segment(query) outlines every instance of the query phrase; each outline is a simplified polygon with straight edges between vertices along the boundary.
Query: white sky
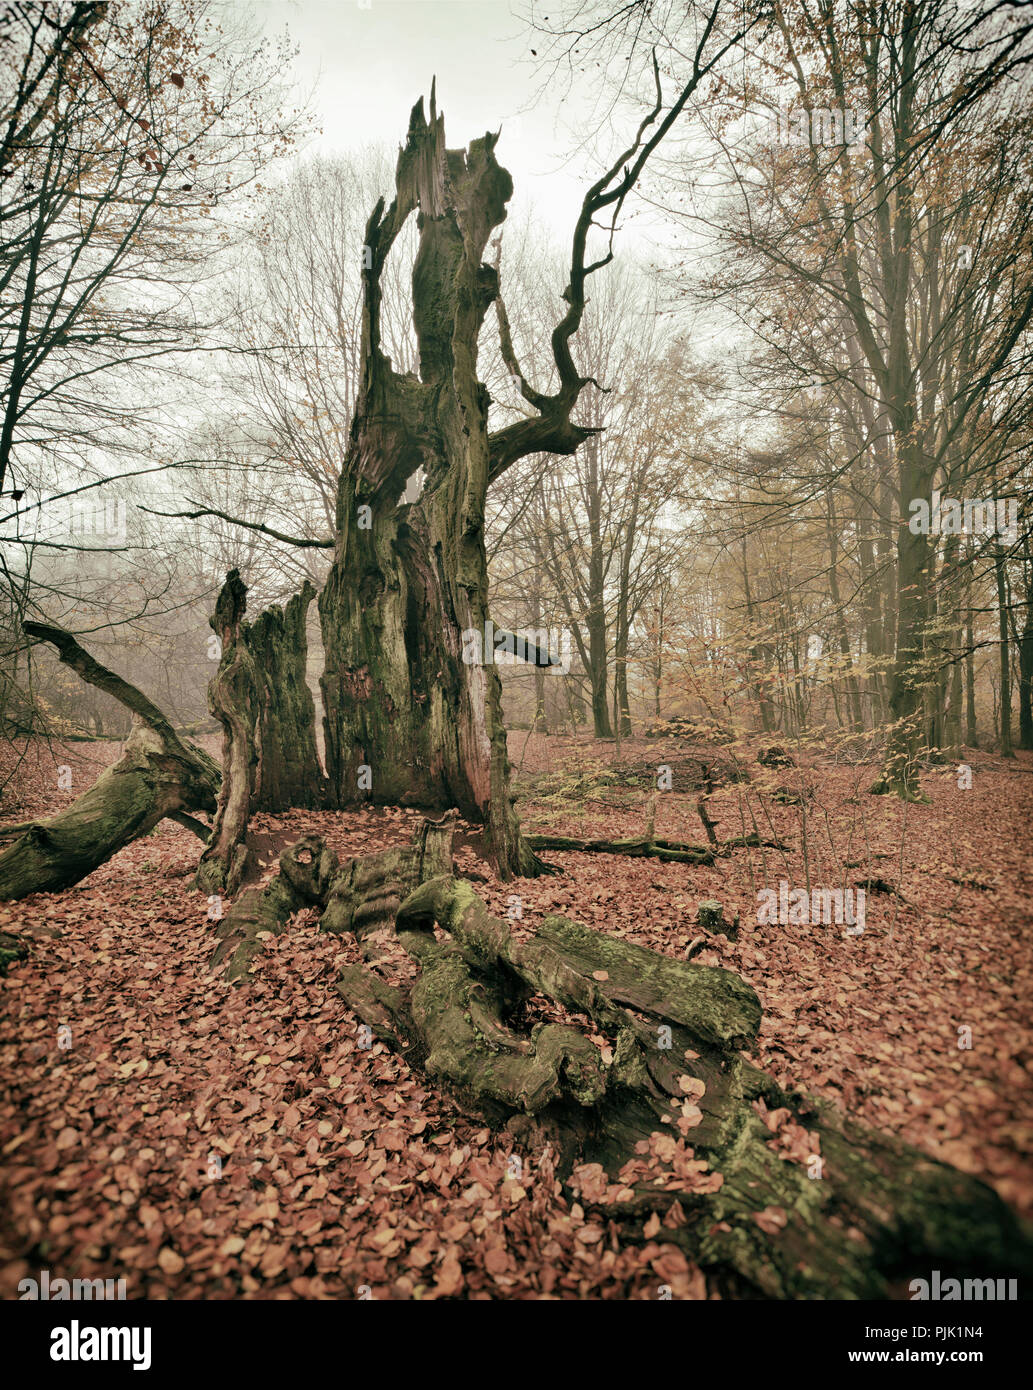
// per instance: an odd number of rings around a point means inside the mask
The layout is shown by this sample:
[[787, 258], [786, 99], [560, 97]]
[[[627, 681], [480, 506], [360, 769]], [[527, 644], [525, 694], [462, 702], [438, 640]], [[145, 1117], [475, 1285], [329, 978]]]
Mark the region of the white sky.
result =
[[562, 245], [567, 244], [586, 184], [600, 171], [593, 160], [569, 157], [578, 142], [572, 127], [588, 120], [590, 104], [582, 92], [563, 102], [561, 87], [537, 101], [542, 76], [529, 49], [540, 46], [508, 0], [369, 0], [367, 9], [354, 0], [251, 0], [267, 35], [287, 31], [300, 51], [294, 65], [298, 94], [309, 94], [321, 133], [308, 147], [323, 153], [345, 152], [370, 144], [385, 144], [394, 150], [404, 140], [411, 108], [421, 95], [428, 99], [432, 77], [436, 76], [438, 109], [444, 113], [448, 147], [466, 146], [472, 138], [503, 128], [496, 156], [515, 178], [511, 215], [530, 203]]

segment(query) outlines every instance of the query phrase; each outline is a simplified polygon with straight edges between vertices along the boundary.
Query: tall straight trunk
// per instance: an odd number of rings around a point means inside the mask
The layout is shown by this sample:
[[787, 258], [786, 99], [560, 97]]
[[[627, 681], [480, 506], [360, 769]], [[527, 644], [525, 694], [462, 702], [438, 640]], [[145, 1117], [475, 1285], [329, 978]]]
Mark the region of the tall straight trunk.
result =
[[858, 552], [861, 572], [861, 595], [863, 608], [864, 636], [867, 661], [867, 681], [873, 727], [877, 727], [884, 719], [884, 698], [880, 665], [883, 656], [882, 637], [882, 620], [879, 583], [876, 575], [874, 542], [866, 527], [872, 523], [863, 517], [859, 522]]
[[1025, 750], [1033, 749], [1033, 614], [1028, 606], [1025, 622], [1018, 644], [1019, 652], [1019, 680], [1018, 684], [1019, 706], [1019, 747]]
[[838, 524], [831, 490], [827, 496], [827, 536], [829, 548], [829, 581], [840, 654], [844, 671], [846, 694], [850, 712], [850, 722], [854, 731], [861, 731], [864, 727], [860, 693], [854, 671], [849, 638], [846, 625], [838, 578], [839, 551], [838, 536]]
[[606, 652], [606, 631], [605, 616], [600, 608], [591, 610], [586, 624], [589, 638], [591, 701], [594, 734], [596, 738], [613, 738], [613, 730], [609, 712]]
[[1008, 578], [1006, 566], [1006, 552], [1003, 546], [997, 545], [995, 556], [995, 573], [998, 605], [999, 667], [1000, 691], [1000, 750], [1003, 757], [1014, 757], [1011, 724], [1011, 687], [1010, 650], [1008, 624]]
[[662, 586], [656, 600], [653, 608], [655, 627], [655, 654], [652, 664], [654, 691], [654, 717], [657, 722], [661, 717], [661, 699], [664, 673], [663, 650], [665, 623], [665, 595]]
[[773, 731], [775, 721], [769, 692], [770, 669], [772, 658], [771, 647], [760, 642], [758, 634], [758, 620], [755, 610], [749, 575], [745, 525], [740, 532], [740, 552], [746, 613], [751, 645], [749, 649], [750, 661], [754, 674], [753, 690], [758, 707], [762, 731], [766, 733]]
[[962, 654], [964, 650], [963, 623], [961, 600], [963, 580], [961, 537], [952, 535], [947, 539], [943, 569], [941, 573], [948, 576], [943, 600], [945, 636], [944, 666], [940, 680], [941, 701], [944, 711], [942, 726], [944, 747], [954, 756], [959, 753], [962, 742]]
[[594, 730], [596, 738], [613, 738], [608, 699], [607, 662], [607, 631], [604, 584], [605, 580], [601, 525], [602, 502], [598, 463], [598, 441], [593, 437], [586, 446], [587, 466], [588, 522], [590, 542], [588, 585], [589, 608], [586, 617]]
[[[896, 575], [896, 642], [889, 682], [889, 711], [891, 722], [882, 772], [870, 790], [878, 794], [893, 793], [910, 798], [918, 797], [917, 762], [921, 744], [921, 717], [927, 676], [925, 643], [928, 609], [927, 592], [932, 549], [928, 535], [902, 521], [898, 528]], [[895, 425], [901, 472], [900, 502], [906, 512], [911, 499], [928, 496], [929, 472], [923, 464], [921, 447], [910, 435], [916, 425], [911, 410], [905, 410]]]
[[1022, 628], [1017, 637], [1019, 664], [1018, 696], [1019, 700], [1019, 747], [1025, 750], [1033, 749], [1033, 562], [1030, 555], [1029, 540], [1027, 536], [1025, 544], [1025, 561], [1024, 568], [1025, 590], [1024, 619]]
[[948, 559], [951, 536], [948, 540], [948, 548], [938, 577], [935, 572], [935, 548], [930, 558], [931, 572], [928, 590], [925, 626], [927, 646], [927, 659], [933, 667], [923, 693], [927, 729], [926, 742], [934, 757], [943, 745], [943, 718], [949, 669], [944, 658], [943, 634], [941, 629], [942, 611], [939, 599], [938, 585], [944, 582], [944, 576], [948, 571]]
[[974, 631], [972, 611], [969, 607], [965, 632], [965, 744], [970, 747], [978, 747], [978, 735], [975, 700], [974, 647]]
[[[542, 598], [542, 583], [541, 550], [538, 538], [534, 536], [533, 543], [534, 565], [532, 580], [532, 627], [536, 633], [543, 628], [544, 616]], [[533, 669], [535, 709], [531, 724], [532, 731], [548, 734], [548, 718], [546, 708], [546, 686], [545, 669], [536, 663]]]
[[951, 669], [950, 693], [947, 717], [945, 721], [945, 739], [948, 751], [954, 758], [959, 754], [962, 743], [961, 707], [962, 703], [962, 664], [960, 652], [962, 645], [962, 632], [959, 626], [954, 630], [957, 653]]
[[622, 601], [618, 607], [615, 642], [614, 667], [614, 716], [621, 737], [630, 737], [632, 733], [627, 672], [630, 624]]

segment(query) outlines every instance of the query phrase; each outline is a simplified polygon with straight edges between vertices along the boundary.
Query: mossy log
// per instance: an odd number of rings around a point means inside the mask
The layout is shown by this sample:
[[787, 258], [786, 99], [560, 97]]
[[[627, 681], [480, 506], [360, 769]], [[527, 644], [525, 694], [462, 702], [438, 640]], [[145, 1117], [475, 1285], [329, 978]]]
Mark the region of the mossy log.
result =
[[557, 916], [548, 916], [531, 937], [515, 937], [506, 922], [492, 915], [469, 883], [440, 870], [450, 856], [450, 827], [443, 822], [424, 845], [374, 856], [361, 869], [353, 862], [331, 878], [324, 901], [336, 903], [329, 930], [384, 926], [392, 861], [401, 867], [400, 889], [417, 874], [431, 874], [397, 907], [395, 934], [419, 972], [410, 987], [388, 982], [366, 963], [343, 969], [337, 986], [352, 1010], [380, 1038], [451, 1093], [463, 1107], [532, 1151], [548, 1143], [558, 1157], [557, 1171], [584, 1206], [620, 1223], [623, 1238], [672, 1241], [707, 1271], [716, 1287], [735, 1297], [883, 1299], [935, 1268], [952, 1277], [1018, 1277], [1033, 1273], [1029, 1235], [989, 1187], [803, 1095], [787, 1093], [742, 1055], [756, 1044], [762, 1014], [755, 991], [731, 971], [680, 961]]
[[321, 837], [310, 836], [285, 849], [279, 858], [279, 873], [266, 885], [253, 887], [243, 892], [226, 914], [219, 919], [215, 931], [218, 942], [210, 962], [211, 968], [219, 968], [229, 981], [238, 981], [246, 977], [254, 957], [261, 948], [263, 934], [278, 935], [285, 930], [290, 918], [302, 908], [324, 904], [338, 866], [337, 858], [325, 845]]
[[130, 842], [149, 832], [165, 817], [179, 818], [192, 811], [214, 812], [220, 776], [216, 764], [203, 750], [179, 738], [162, 712], [136, 688], [99, 664], [63, 629], [27, 622], [24, 629], [29, 636], [55, 645], [60, 658], [88, 682], [109, 693], [132, 711], [136, 721], [121, 758], [103, 773], [80, 797], [53, 817], [25, 824], [0, 858], [0, 899], [17, 899], [38, 891], [57, 891], [74, 885]]
[[[518, 942], [465, 882], [448, 878], [424, 884], [399, 910], [398, 935], [408, 948], [414, 931], [435, 923], [449, 933], [452, 946], [423, 944], [423, 955], [451, 950], [449, 974], [436, 967], [428, 1012], [428, 985], [414, 987], [411, 1014], [428, 1047], [427, 1069], [496, 1124], [500, 1100], [513, 1106], [507, 1128], [531, 1142], [545, 1138], [557, 1145], [566, 1165], [594, 1162], [625, 1190], [616, 1204], [600, 1204], [600, 1212], [642, 1223], [679, 1205], [678, 1223], [653, 1234], [675, 1242], [739, 1296], [754, 1294], [782, 1298], [876, 1298], [888, 1296], [896, 1282], [939, 1268], [961, 1278], [1033, 1273], [1033, 1253], [1026, 1234], [990, 1187], [800, 1096], [790, 1096], [740, 1055], [756, 1041], [761, 1014], [755, 992], [731, 971], [681, 962], [559, 917], [548, 917], [531, 941]], [[555, 1069], [541, 1081], [541, 1024], [528, 1039], [512, 1026], [513, 975], [528, 989], [590, 1019], [609, 1040], [609, 1061], [592, 1044], [592, 1056], [565, 1034], [546, 1054]], [[651, 1148], [671, 1174], [658, 1188], [653, 1171], [638, 1178], [627, 1168]], [[788, 1153], [777, 1137], [788, 1125], [793, 1144]]]
[[311, 835], [284, 850], [279, 859], [279, 872], [267, 884], [247, 889], [218, 921], [215, 932], [218, 943], [209, 964], [232, 981], [244, 980], [266, 934], [278, 935], [285, 930], [291, 917], [302, 908], [318, 905], [321, 911], [320, 924], [322, 931], [352, 933], [364, 944], [380, 929], [393, 926], [400, 903], [426, 878], [446, 872], [450, 866], [454, 816], [447, 816], [441, 822], [422, 821], [410, 845], [394, 847], [372, 855], [353, 858], [342, 865], [320, 836]]

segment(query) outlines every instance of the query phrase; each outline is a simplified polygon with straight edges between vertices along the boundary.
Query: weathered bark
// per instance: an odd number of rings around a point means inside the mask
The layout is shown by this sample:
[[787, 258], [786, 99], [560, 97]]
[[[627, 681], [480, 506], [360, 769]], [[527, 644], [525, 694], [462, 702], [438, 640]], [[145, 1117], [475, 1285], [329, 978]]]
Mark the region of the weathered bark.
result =
[[[886, 1298], [893, 1280], [936, 1267], [955, 1275], [1011, 1275], [1031, 1269], [1030, 1247], [1005, 1205], [984, 1185], [799, 1096], [788, 1096], [739, 1054], [755, 1043], [761, 1012], [754, 991], [728, 970], [687, 964], [557, 917], [548, 917], [532, 939], [518, 942], [466, 883], [444, 875], [422, 884], [397, 913], [397, 936], [421, 968], [408, 1000], [369, 971], [345, 970], [339, 986], [353, 1008], [387, 1041], [398, 1037], [407, 1056], [452, 1092], [465, 1107], [532, 1148], [547, 1140], [559, 1154], [561, 1176], [570, 1177], [577, 1163], [599, 1163], [615, 1184], [612, 1203], [579, 1191], [580, 1199], [635, 1237], [651, 1214], [666, 1215], [678, 1201], [684, 1223], [661, 1227], [652, 1237], [676, 1242], [731, 1292], [785, 1298]], [[576, 1027], [558, 1023], [521, 1027], [522, 1007], [535, 993], [592, 1022], [610, 1041], [606, 1054]], [[806, 1129], [815, 1160], [791, 1162], [773, 1146], [781, 1109]], [[657, 1187], [654, 1173], [627, 1168], [650, 1146], [671, 1162], [670, 1180]], [[449, 935], [441, 942], [429, 929], [436, 924]], [[776, 1207], [774, 1226], [764, 1219]]]
[[247, 889], [220, 920], [214, 933], [219, 943], [209, 963], [232, 981], [244, 980], [261, 945], [261, 934], [279, 935], [286, 929], [290, 918], [302, 908], [319, 905], [321, 930], [339, 933], [350, 931], [362, 942], [383, 925], [393, 925], [401, 901], [426, 879], [449, 871], [454, 817], [446, 816], [439, 824], [424, 820], [414, 837], [413, 845], [392, 848], [372, 855], [353, 858], [342, 866], [320, 836], [308, 836], [281, 853], [278, 873], [267, 885]]
[[[459, 810], [486, 823], [501, 873], [534, 872], [536, 859], [521, 841], [510, 797], [500, 683], [490, 652], [474, 650], [469, 634], [483, 636], [488, 615], [483, 522], [490, 458], [487, 418], [489, 396], [477, 376], [476, 346], [482, 320], [497, 291], [497, 273], [481, 261], [489, 234], [504, 218], [513, 182], [494, 158], [495, 136], [474, 140], [467, 151], [447, 151], [433, 97], [428, 121], [421, 101], [412, 112], [407, 144], [399, 156], [396, 198], [387, 212], [378, 203], [365, 232], [370, 265], [364, 270], [363, 385], [339, 487], [335, 560], [319, 603], [326, 656], [323, 684], [327, 763], [332, 799], [341, 806], [363, 799]], [[413, 270], [413, 317], [420, 350], [420, 380], [396, 373], [380, 347], [380, 275], [398, 230], [418, 206], [419, 247]], [[407, 481], [419, 466], [427, 479], [418, 502], [399, 507]]]
[[[601, 1206], [601, 1214], [623, 1218], [632, 1226], [680, 1201], [686, 1225], [659, 1231], [740, 1292], [779, 1297], [880, 1297], [900, 1273], [922, 1273], [929, 1263], [972, 1274], [1027, 1271], [1032, 1257], [1017, 1224], [992, 1191], [966, 1176], [781, 1090], [738, 1055], [755, 1041], [761, 1012], [754, 992], [736, 976], [722, 969], [685, 964], [560, 918], [549, 917], [532, 940], [518, 944], [465, 883], [443, 878], [423, 885], [401, 909], [397, 929], [406, 946], [418, 936], [417, 958], [434, 962], [432, 978], [413, 989], [412, 1017], [429, 1050], [425, 1068], [489, 1119], [510, 1108], [509, 1130], [527, 1139], [548, 1138], [560, 1148], [562, 1173], [575, 1161], [596, 1162], [630, 1189], [622, 1202]], [[529, 1039], [510, 1027], [506, 1008], [515, 991], [511, 976], [576, 1013], [588, 1015], [611, 1040], [611, 1063], [576, 1030], [557, 1025], [537, 1026]], [[694, 1151], [672, 1159], [674, 1183], [660, 1190], [623, 1169], [656, 1134], [662, 1151], [675, 1148], [671, 1122], [687, 1093], [706, 1088], [697, 1103], [702, 1118], [685, 1133]], [[824, 1164], [821, 1179], [773, 1150], [759, 1101], [803, 1121]], [[786, 1228], [772, 1235], [754, 1218], [773, 1206], [786, 1216]], [[451, 949], [426, 936], [431, 920], [451, 934]], [[711, 1173], [691, 1171], [702, 1159]]]
[[319, 837], [307, 837], [284, 851], [279, 857], [279, 873], [264, 887], [253, 887], [242, 893], [226, 915], [220, 919], [214, 933], [219, 942], [210, 961], [211, 969], [220, 968], [226, 979], [236, 982], [246, 977], [255, 954], [261, 949], [262, 934], [280, 935], [293, 914], [305, 907], [323, 904], [338, 865], [336, 858]]
[[[565, 311], [550, 338], [558, 385], [551, 395], [535, 389], [520, 370], [499, 295], [499, 272], [482, 260], [490, 234], [505, 218], [513, 181], [493, 156], [497, 137], [488, 133], [464, 150], [447, 150], [432, 88], [429, 120], [420, 101], [412, 111], [406, 144], [399, 154], [393, 203], [379, 202], [367, 224], [363, 257], [362, 380], [338, 491], [334, 561], [319, 603], [326, 659], [323, 680], [327, 769], [333, 803], [344, 806], [361, 799], [451, 808], [482, 820], [502, 878], [542, 871], [520, 832], [510, 793], [500, 682], [482, 637], [488, 616], [484, 518], [487, 486], [516, 461], [533, 453], [571, 454], [597, 431], [570, 420], [588, 379], [578, 371], [569, 346], [584, 317], [586, 279], [612, 259], [612, 251], [587, 264], [589, 229], [617, 216], [648, 158], [678, 117], [707, 69], [700, 67], [666, 110], [656, 67], [656, 102], [629, 145], [587, 193], [575, 226]], [[395, 372], [381, 346], [381, 279], [387, 258], [404, 223], [417, 208], [419, 244], [413, 268], [413, 320], [420, 356], [420, 377]], [[477, 375], [477, 343], [485, 312], [496, 302], [503, 358], [531, 413], [489, 435], [489, 394]], [[400, 506], [408, 481], [419, 468], [426, 482], [414, 503]]]
[[197, 885], [208, 892], [236, 892], [248, 867], [248, 852], [245, 840], [250, 815], [257, 810], [275, 811], [320, 804], [323, 780], [316, 749], [314, 703], [305, 680], [307, 652], [305, 616], [316, 591], [307, 581], [283, 608], [271, 606], [251, 624], [244, 621], [247, 590], [235, 568], [228, 573], [210, 623], [223, 646], [219, 669], [209, 686], [208, 706], [223, 728], [222, 781], [212, 836], [198, 866]]
[[78, 882], [123, 847], [153, 829], [162, 819], [193, 811], [214, 812], [220, 775], [214, 761], [201, 749], [179, 739], [166, 717], [142, 692], [95, 661], [65, 630], [30, 622], [23, 625], [27, 636], [53, 644], [59, 655], [84, 681], [107, 692], [133, 712], [136, 721], [122, 757], [71, 805], [51, 818], [26, 824], [16, 840], [0, 856], [0, 899], [18, 899], [32, 892], [61, 890]]
[[[624, 1239], [642, 1239], [649, 1218], [678, 1216], [650, 1226], [650, 1237], [680, 1245], [727, 1294], [781, 1298], [886, 1298], [895, 1284], [937, 1268], [949, 1277], [1026, 1277], [1033, 1267], [1029, 1237], [989, 1187], [800, 1095], [786, 1093], [740, 1054], [755, 1045], [762, 1015], [755, 991], [729, 970], [686, 963], [551, 915], [530, 939], [516, 939], [466, 882], [450, 876], [451, 822], [420, 829], [413, 845], [355, 861], [334, 873], [318, 841], [306, 841], [283, 857], [282, 883], [255, 895], [249, 918], [277, 931], [296, 907], [322, 901], [326, 930], [355, 931], [366, 945], [372, 927], [385, 929], [398, 898], [417, 881], [394, 915], [396, 935], [419, 971], [410, 989], [389, 984], [368, 965], [349, 965], [339, 975], [338, 990], [370, 1031], [446, 1088], [464, 1108], [530, 1150], [550, 1143], [570, 1192], [602, 1219], [619, 1221]], [[590, 1031], [564, 1021], [530, 1023], [526, 1007], [535, 997], [590, 1023]], [[299, 849], [310, 859], [300, 889], [293, 876]]]

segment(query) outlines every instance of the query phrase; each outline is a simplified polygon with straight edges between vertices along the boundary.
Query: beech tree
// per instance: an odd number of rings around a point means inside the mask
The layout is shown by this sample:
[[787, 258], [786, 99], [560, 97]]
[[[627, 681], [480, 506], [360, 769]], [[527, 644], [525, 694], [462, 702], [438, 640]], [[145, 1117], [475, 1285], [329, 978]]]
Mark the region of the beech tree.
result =
[[[478, 341], [487, 310], [499, 296], [499, 273], [483, 259], [491, 234], [504, 220], [513, 182], [494, 156], [498, 136], [488, 133], [463, 151], [448, 150], [433, 87], [428, 118], [422, 99], [414, 107], [396, 171], [394, 200], [379, 199], [367, 223], [362, 251], [361, 382], [336, 498], [336, 534], [332, 542], [297, 540], [298, 545], [333, 545], [333, 562], [318, 602], [324, 646], [323, 694], [327, 802], [342, 807], [364, 799], [457, 809], [484, 822], [486, 843], [503, 877], [541, 872], [542, 865], [521, 836], [510, 790], [500, 680], [487, 652], [470, 661], [470, 635], [483, 634], [489, 615], [484, 525], [487, 488], [517, 462], [533, 454], [570, 454], [598, 431], [572, 419], [584, 388], [597, 383], [578, 369], [571, 346], [583, 319], [587, 280], [612, 261], [616, 221], [650, 156], [678, 120], [693, 93], [736, 40], [715, 37], [717, 6], [701, 17], [690, 77], [672, 101], [666, 104], [658, 61], [653, 59], [654, 100], [630, 142], [589, 189], [575, 224], [563, 315], [551, 333], [555, 389], [538, 390], [518, 363], [503, 304], [498, 316], [502, 356], [529, 409], [525, 417], [489, 433], [489, 395], [477, 374]], [[412, 320], [419, 351], [420, 376], [395, 370], [381, 340], [382, 281], [388, 257], [406, 221], [418, 211], [418, 243], [412, 270]], [[248, 793], [233, 782], [251, 776], [247, 757], [230, 758], [230, 738], [223, 767], [223, 804], [240, 805]], [[425, 481], [418, 500], [402, 503], [411, 478], [419, 470]], [[593, 260], [589, 255], [590, 230], [601, 225], [607, 240]], [[112, 853], [127, 841], [117, 815], [111, 826]], [[219, 857], [226, 874], [234, 861], [227, 844]], [[259, 522], [249, 529], [292, 540]], [[239, 843], [243, 829], [238, 815], [230, 842]]]
[[[488, 395], [477, 376], [477, 341], [486, 312], [499, 293], [498, 273], [482, 259], [492, 231], [503, 221], [513, 184], [494, 158], [495, 135], [486, 135], [463, 152], [448, 152], [433, 93], [429, 120], [420, 101], [413, 111], [390, 208], [378, 203], [366, 229], [361, 392], [338, 490], [335, 559], [319, 601], [325, 656], [323, 689], [327, 773], [333, 802], [343, 806], [365, 797], [361, 768], [367, 768], [374, 800], [456, 808], [483, 821], [501, 875], [538, 872], [538, 860], [522, 840], [511, 801], [499, 678], [493, 665], [464, 662], [464, 634], [483, 634], [489, 615], [483, 515], [488, 486], [519, 460], [535, 453], [571, 454], [596, 432], [572, 419], [583, 389], [595, 383], [576, 366], [571, 343], [583, 319], [587, 278], [612, 261], [613, 224], [645, 164], [723, 48], [703, 63], [711, 26], [700, 38], [694, 74], [665, 113], [658, 67], [655, 102], [632, 141], [588, 192], [575, 227], [564, 315], [551, 334], [557, 389], [538, 391], [520, 368], [503, 311], [500, 317], [503, 356], [531, 413], [489, 434]], [[380, 346], [380, 282], [388, 254], [406, 219], [419, 208], [419, 241], [413, 268], [413, 317], [420, 353], [420, 379], [396, 372]], [[601, 216], [608, 219], [611, 241], [596, 259], [586, 260], [589, 230]], [[399, 505], [409, 479], [419, 468], [426, 482], [416, 503]]]
[[295, 140], [299, 118], [278, 108], [272, 54], [219, 26], [206, 0], [132, 0], [126, 4], [73, 4], [64, 11], [41, 2], [16, 5], [0, 56], [3, 84], [0, 237], [0, 487], [13, 465], [17, 487], [38, 486], [41, 456], [75, 467], [89, 450], [124, 448], [142, 419], [151, 417], [161, 395], [155, 383], [143, 401], [139, 372], [158, 361], [168, 375], [172, 353], [196, 345], [204, 322], [196, 296], [217, 245], [213, 214], [221, 200], [245, 189]]
[[[871, 790], [914, 796], [918, 761], [943, 736], [944, 682], [962, 655], [963, 552], [957, 540], [908, 526], [911, 504], [960, 483], [1012, 492], [1019, 467], [1007, 440], [1022, 424], [1030, 403], [1029, 325], [1033, 311], [1028, 184], [1030, 26], [995, 4], [978, 13], [936, 0], [928, 5], [890, 4], [873, 25], [867, 13], [839, 5], [778, 7], [768, 49], [767, 87], [750, 77], [711, 121], [731, 143], [728, 186], [739, 204], [723, 224], [725, 256], [714, 293], [750, 299], [747, 316], [757, 337], [797, 383], [793, 414], [808, 413], [802, 390], [816, 381], [827, 415], [842, 427], [846, 448], [824, 470], [833, 485], [846, 472], [857, 495], [857, 547], [864, 570], [868, 653], [883, 670], [878, 682], [889, 718], [884, 765]], [[743, 101], [766, 118], [764, 132], [728, 137], [728, 125], [742, 126]], [[999, 595], [1008, 589], [1005, 556], [977, 547], [999, 569], [990, 582]], [[814, 495], [809, 479], [791, 498], [797, 507]], [[789, 143], [775, 135], [778, 103], [783, 137], [792, 107]], [[993, 453], [1003, 447], [1011, 465], [998, 468]], [[960, 730], [960, 687], [951, 721]], [[843, 138], [854, 118], [861, 138]], [[1001, 654], [1001, 681], [1007, 689], [1006, 654]]]

